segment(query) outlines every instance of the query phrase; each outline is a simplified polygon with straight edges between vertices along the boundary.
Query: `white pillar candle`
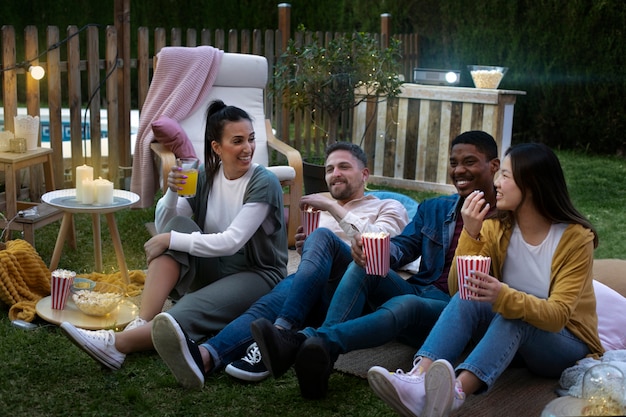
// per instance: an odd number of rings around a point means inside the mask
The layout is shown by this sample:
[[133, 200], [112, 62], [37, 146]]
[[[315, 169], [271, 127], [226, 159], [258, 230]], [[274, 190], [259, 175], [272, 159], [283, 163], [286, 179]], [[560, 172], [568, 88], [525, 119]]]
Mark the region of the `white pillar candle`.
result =
[[100, 205], [109, 205], [113, 204], [113, 183], [105, 179], [100, 178], [97, 180], [93, 180], [94, 186], [96, 203]]
[[82, 202], [83, 198], [82, 187], [83, 181], [86, 179], [92, 181], [93, 179], [93, 167], [85, 165], [79, 166], [76, 169], [76, 177], [75, 181], [76, 187], [76, 197], [77, 201]]
[[79, 201], [83, 204], [87, 204], [90, 205], [94, 203], [95, 199], [95, 194], [94, 181], [88, 179], [82, 180], [81, 187], [82, 199]]

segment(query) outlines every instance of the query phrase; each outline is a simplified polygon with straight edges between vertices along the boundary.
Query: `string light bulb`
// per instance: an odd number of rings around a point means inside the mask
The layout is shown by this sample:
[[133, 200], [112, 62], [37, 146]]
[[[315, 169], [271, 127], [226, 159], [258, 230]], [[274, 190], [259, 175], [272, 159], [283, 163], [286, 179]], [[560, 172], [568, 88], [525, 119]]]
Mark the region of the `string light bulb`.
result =
[[28, 71], [33, 79], [37, 80], [41, 80], [44, 76], [45, 75], [45, 71], [43, 67], [38, 65], [32, 65], [34, 66], [29, 66]]

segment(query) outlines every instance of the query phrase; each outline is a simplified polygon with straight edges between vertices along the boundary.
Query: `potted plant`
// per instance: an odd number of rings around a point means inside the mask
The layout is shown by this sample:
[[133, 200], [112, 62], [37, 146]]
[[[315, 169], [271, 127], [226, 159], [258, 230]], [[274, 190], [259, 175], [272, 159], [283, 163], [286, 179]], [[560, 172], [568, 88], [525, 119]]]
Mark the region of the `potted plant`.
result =
[[[382, 49], [379, 42], [372, 34], [358, 32], [336, 36], [325, 45], [318, 41], [316, 36], [312, 35], [310, 41], [304, 43], [304, 29], [299, 27], [300, 36], [290, 39], [286, 50], [279, 58], [275, 66], [271, 92], [274, 96], [281, 97], [291, 110], [300, 110], [313, 109], [322, 113], [328, 122], [327, 129], [316, 124], [324, 133], [325, 144], [327, 145], [337, 140], [340, 117], [345, 112], [352, 109], [365, 99], [378, 98], [392, 98], [398, 96], [402, 82], [399, 77], [400, 42], [394, 39], [390, 39], [390, 46]], [[305, 166], [304, 179], [306, 193], [315, 192], [320, 189], [307, 184], [306, 162], [313, 160], [323, 161], [323, 155], [311, 155], [311, 149], [301, 150], [305, 156]], [[357, 100], [354, 93], [357, 88], [364, 94]], [[326, 190], [322, 167], [320, 177]]]

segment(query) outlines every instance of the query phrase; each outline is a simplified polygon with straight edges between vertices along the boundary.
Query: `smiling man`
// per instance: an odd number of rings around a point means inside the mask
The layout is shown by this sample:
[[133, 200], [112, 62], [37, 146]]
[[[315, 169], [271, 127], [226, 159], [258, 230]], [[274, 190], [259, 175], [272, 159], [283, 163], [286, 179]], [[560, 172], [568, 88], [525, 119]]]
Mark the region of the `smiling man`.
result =
[[[365, 274], [364, 266], [366, 260], [362, 250], [360, 235], [356, 236], [352, 246], [353, 263], [348, 268], [333, 296], [325, 321], [320, 328], [308, 327], [297, 333], [279, 330], [266, 320], [260, 319], [252, 323], [252, 332], [261, 352], [263, 361], [274, 377], [281, 376], [294, 362], [302, 396], [312, 399], [321, 398], [326, 394], [330, 372], [339, 354], [354, 350], [377, 346], [397, 338], [418, 347], [426, 336], [450, 299], [447, 280], [451, 264], [463, 226], [460, 210], [466, 197], [476, 190], [481, 190], [491, 208], [495, 207], [495, 192], [493, 179], [500, 166], [495, 140], [487, 133], [480, 131], [468, 131], [451, 141], [449, 175], [459, 194], [430, 199], [421, 203], [415, 216], [400, 235], [391, 239], [390, 252], [391, 271], [384, 277]], [[405, 280], [393, 270], [422, 256], [418, 272]], [[362, 315], [367, 306], [372, 313]]]
[[187, 337], [180, 323], [167, 313], [158, 314], [153, 321], [152, 337], [155, 348], [182, 386], [198, 389], [203, 386], [206, 374], [227, 365], [226, 372], [235, 377], [249, 381], [259, 381], [270, 375], [262, 363], [257, 346], [253, 342], [249, 326], [255, 319], [263, 318], [283, 329], [299, 329], [306, 325], [319, 325], [324, 318], [331, 296], [351, 261], [350, 241], [357, 234], [366, 231], [389, 232], [393, 237], [401, 232], [409, 220], [405, 207], [396, 200], [382, 200], [370, 195], [365, 196], [365, 185], [369, 175], [366, 156], [360, 147], [351, 143], [339, 142], [329, 146], [326, 151], [325, 176], [331, 198], [322, 194], [305, 195], [300, 202], [301, 208], [310, 207], [321, 211], [319, 227], [308, 236], [304, 235], [300, 225], [296, 238], [296, 249], [301, 255], [301, 261], [296, 272], [283, 280], [268, 294], [262, 297], [243, 314], [228, 325], [215, 336], [198, 346]]

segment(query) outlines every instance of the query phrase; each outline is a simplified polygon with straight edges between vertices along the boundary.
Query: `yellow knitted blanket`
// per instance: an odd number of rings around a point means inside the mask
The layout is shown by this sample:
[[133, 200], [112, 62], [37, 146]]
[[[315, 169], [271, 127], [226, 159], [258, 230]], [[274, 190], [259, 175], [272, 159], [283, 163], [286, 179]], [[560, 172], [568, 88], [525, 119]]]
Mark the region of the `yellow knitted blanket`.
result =
[[[36, 303], [42, 298], [50, 295], [50, 281], [51, 273], [37, 252], [28, 242], [20, 239], [7, 241], [5, 250], [0, 250], [0, 301], [10, 306], [9, 313], [9, 320], [21, 319], [30, 322], [36, 317]], [[125, 289], [128, 296], [136, 296], [141, 293], [145, 280], [145, 274], [142, 270], [129, 271], [130, 284], [126, 285], [120, 272], [109, 274], [94, 273], [80, 275], [93, 280], [113, 283]]]

